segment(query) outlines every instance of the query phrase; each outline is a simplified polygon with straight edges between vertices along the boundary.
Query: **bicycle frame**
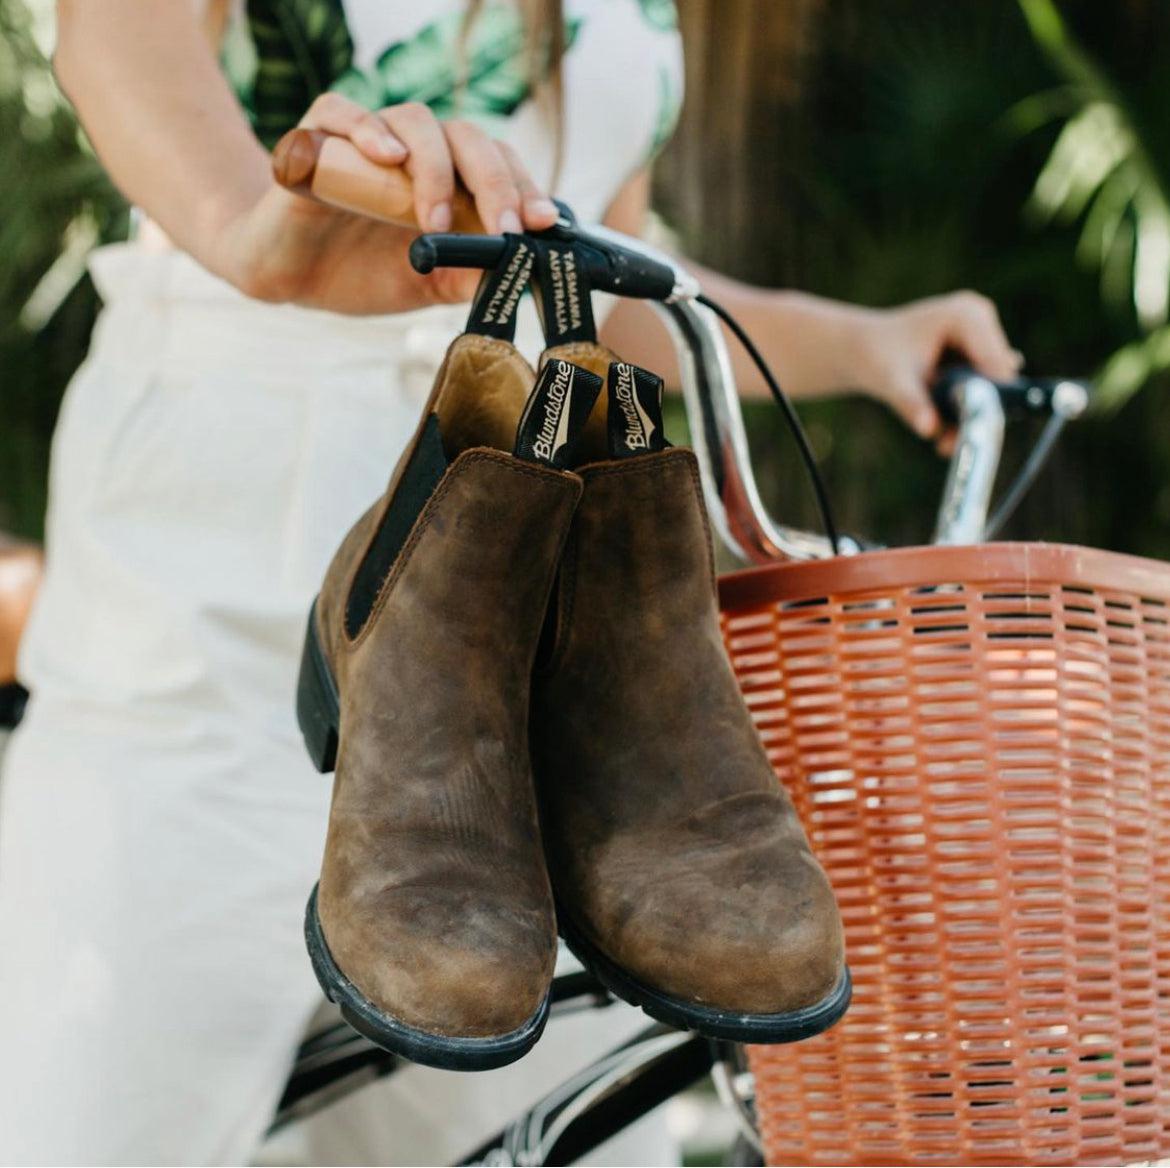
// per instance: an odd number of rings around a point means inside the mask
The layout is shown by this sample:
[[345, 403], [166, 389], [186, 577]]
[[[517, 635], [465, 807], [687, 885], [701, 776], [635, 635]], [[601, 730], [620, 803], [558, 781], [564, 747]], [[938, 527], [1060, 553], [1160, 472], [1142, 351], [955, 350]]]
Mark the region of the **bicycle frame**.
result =
[[[650, 1111], [709, 1074], [720, 1055], [720, 1044], [654, 1023], [566, 1079], [477, 1148], [459, 1164], [534, 1165], [572, 1163]], [[402, 1060], [370, 1042], [339, 1020], [303, 1042], [269, 1133], [318, 1112], [356, 1090], [401, 1068]], [[583, 1010], [608, 1008], [615, 1000], [586, 972], [564, 974], [554, 979], [550, 1020]]]

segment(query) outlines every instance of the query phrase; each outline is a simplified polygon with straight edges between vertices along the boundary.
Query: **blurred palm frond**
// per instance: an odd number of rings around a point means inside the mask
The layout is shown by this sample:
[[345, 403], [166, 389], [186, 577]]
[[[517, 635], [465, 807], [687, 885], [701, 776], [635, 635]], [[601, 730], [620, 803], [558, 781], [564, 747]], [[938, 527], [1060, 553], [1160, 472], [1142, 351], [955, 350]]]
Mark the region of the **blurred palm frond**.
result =
[[49, 438], [62, 387], [85, 353], [97, 299], [85, 274], [85, 257], [94, 244], [123, 234], [127, 210], [82, 136], [73, 112], [56, 85], [46, 53], [51, 34], [51, 5], [23, 0], [0, 0], [0, 204], [6, 211], [0, 222], [0, 471], [4, 488], [0, 495], [0, 528], [35, 537], [41, 532]]
[[1054, 0], [1018, 0], [1034, 39], [1067, 84], [1040, 96], [1024, 117], [1046, 108], [1063, 124], [1033, 189], [1029, 210], [1037, 222], [1079, 223], [1078, 261], [1098, 271], [1104, 306], [1115, 313], [1132, 314], [1139, 335], [1107, 359], [1101, 371], [1098, 402], [1115, 408], [1170, 365], [1167, 324], [1170, 319], [1170, 200], [1163, 176], [1170, 172], [1170, 159], [1157, 156], [1165, 141], [1155, 126], [1136, 115], [1145, 106], [1133, 101], [1132, 79], [1089, 51], [1077, 37]]

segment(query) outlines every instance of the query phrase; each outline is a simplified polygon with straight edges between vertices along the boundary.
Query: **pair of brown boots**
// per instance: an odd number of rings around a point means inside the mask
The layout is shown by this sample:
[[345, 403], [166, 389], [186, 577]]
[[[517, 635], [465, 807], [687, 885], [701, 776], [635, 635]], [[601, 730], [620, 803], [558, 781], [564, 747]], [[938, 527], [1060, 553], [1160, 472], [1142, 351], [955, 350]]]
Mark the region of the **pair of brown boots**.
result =
[[310, 620], [298, 696], [298, 716], [315, 764], [336, 777], [321, 880], [309, 902], [305, 934], [322, 987], [363, 1035], [415, 1061], [455, 1069], [485, 1069], [513, 1061], [537, 1042], [546, 1020], [559, 931], [575, 954], [612, 992], [663, 1021], [719, 1038], [756, 1042], [790, 1041], [824, 1030], [844, 1013], [850, 993], [835, 898], [758, 740], [720, 640], [710, 540], [692, 453], [661, 441], [660, 381], [587, 342], [549, 351], [538, 378], [508, 341], [464, 333], [451, 346], [420, 425], [385, 494], [353, 527], [333, 560]]

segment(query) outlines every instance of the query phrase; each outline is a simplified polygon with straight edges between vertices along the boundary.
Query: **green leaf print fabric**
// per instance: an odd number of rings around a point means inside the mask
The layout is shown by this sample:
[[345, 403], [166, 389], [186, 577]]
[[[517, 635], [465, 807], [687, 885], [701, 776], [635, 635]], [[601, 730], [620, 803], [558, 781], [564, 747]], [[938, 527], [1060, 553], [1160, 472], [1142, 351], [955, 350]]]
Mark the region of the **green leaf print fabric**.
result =
[[[464, 39], [462, 14], [456, 11], [422, 27], [413, 37], [389, 45], [370, 69], [356, 68], [342, 0], [247, 0], [246, 25], [233, 25], [226, 38], [220, 61], [260, 140], [268, 147], [297, 122], [315, 98], [330, 89], [373, 109], [409, 101], [425, 102], [439, 117], [459, 116], [477, 119], [508, 117], [531, 96], [532, 84], [528, 75], [525, 28], [518, 8], [503, 2], [485, 4]], [[565, 51], [573, 45], [582, 22], [579, 18], [565, 20]]]
[[[370, 70], [349, 69], [333, 86], [339, 92], [372, 109], [414, 100], [427, 104], [439, 117], [459, 116], [474, 119], [510, 116], [532, 93], [526, 58], [526, 36], [521, 13], [509, 3], [486, 4], [468, 33], [460, 55], [463, 16], [456, 12], [426, 26], [410, 39], [389, 46]], [[566, 50], [572, 45], [582, 21], [567, 20], [565, 32]]]
[[221, 62], [260, 140], [270, 149], [284, 132], [296, 125], [314, 99], [331, 88], [336, 79], [352, 66], [353, 48], [341, 0], [247, 0], [247, 28], [232, 25], [225, 39]]
[[678, 23], [675, 0], [637, 0], [644, 19], [656, 29], [663, 31], [672, 31], [677, 28]]
[[[372, 110], [413, 100], [424, 103], [440, 118], [459, 116], [479, 122], [492, 135], [508, 137], [504, 124], [532, 97], [527, 36], [521, 6], [514, 0], [485, 0], [466, 30], [466, 5], [432, 0], [399, 0], [386, 12], [347, 4], [347, 0], [246, 0], [236, 9], [222, 46], [221, 63], [260, 140], [270, 149], [322, 93], [333, 90]], [[624, 117], [624, 70], [633, 70], [631, 91], [638, 94], [632, 111], [637, 154], [622, 158], [622, 174], [651, 162], [674, 133], [684, 95], [675, 0], [566, 0], [565, 50], [571, 67], [575, 52], [622, 61], [612, 67], [614, 88], [603, 94], [566, 93], [569, 107], [600, 99], [585, 117]], [[601, 63], [585, 65], [585, 76], [598, 76]]]

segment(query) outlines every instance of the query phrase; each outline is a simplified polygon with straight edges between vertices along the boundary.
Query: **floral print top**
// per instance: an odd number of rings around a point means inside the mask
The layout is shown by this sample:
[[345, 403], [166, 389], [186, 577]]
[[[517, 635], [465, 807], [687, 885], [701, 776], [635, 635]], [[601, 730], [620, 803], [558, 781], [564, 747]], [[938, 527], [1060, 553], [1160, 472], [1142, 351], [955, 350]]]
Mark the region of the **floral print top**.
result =
[[[466, 29], [466, 4], [460, 0], [238, 0], [222, 48], [223, 67], [261, 140], [271, 146], [322, 92], [333, 89], [373, 109], [407, 101], [424, 101], [438, 116], [467, 118], [514, 145], [539, 181], [552, 181], [556, 154], [555, 128], [546, 108], [534, 99], [523, 16], [515, 0], [485, 0]], [[599, 218], [626, 178], [647, 164], [668, 139], [678, 118], [683, 89], [682, 53], [674, 0], [565, 0], [563, 151], [557, 190], [585, 220]]]

